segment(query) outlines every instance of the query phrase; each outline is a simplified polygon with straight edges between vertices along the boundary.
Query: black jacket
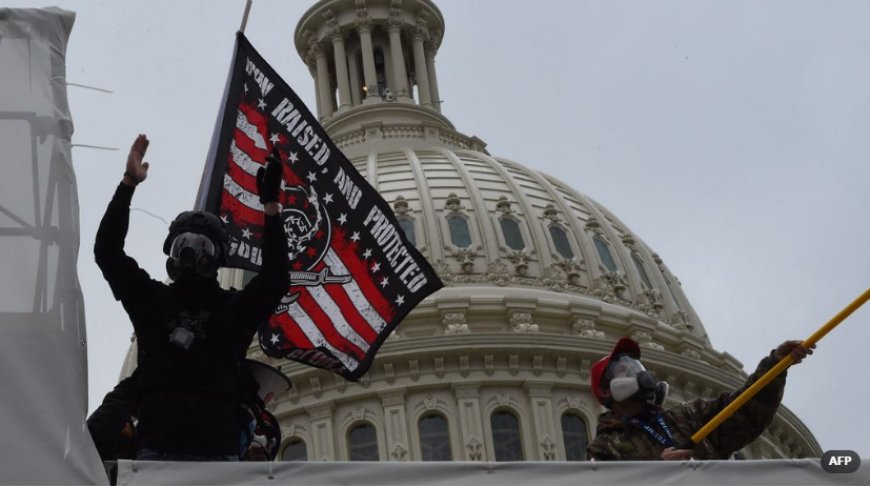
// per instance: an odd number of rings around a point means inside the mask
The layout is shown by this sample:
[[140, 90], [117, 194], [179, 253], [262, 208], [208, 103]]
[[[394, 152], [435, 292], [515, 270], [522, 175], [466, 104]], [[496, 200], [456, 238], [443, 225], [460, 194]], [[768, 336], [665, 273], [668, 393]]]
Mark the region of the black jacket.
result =
[[[173, 454], [212, 455], [238, 455], [240, 438], [238, 419], [241, 392], [240, 367], [259, 324], [267, 319], [289, 287], [289, 267], [286, 238], [279, 216], [265, 216], [261, 272], [241, 291], [221, 289], [215, 279], [165, 284], [153, 279], [123, 249], [129, 223], [129, 206], [135, 187], [120, 184], [100, 224], [95, 243], [96, 260], [116, 299], [120, 301], [130, 317], [137, 337], [138, 349], [137, 385], [142, 392], [137, 429], [138, 447]], [[170, 332], [177, 326], [180, 316], [201, 316], [201, 327], [190, 349], [186, 350], [169, 343]]]

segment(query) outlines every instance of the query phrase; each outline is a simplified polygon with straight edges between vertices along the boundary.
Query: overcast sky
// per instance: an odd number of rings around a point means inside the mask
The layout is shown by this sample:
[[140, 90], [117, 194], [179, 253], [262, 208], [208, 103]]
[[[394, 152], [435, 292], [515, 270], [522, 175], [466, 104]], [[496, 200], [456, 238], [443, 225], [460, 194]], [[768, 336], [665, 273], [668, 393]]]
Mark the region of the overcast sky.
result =
[[[461, 132], [484, 139], [490, 152], [555, 176], [610, 209], [661, 257], [680, 280], [717, 350], [728, 352], [752, 370], [760, 358], [784, 339], [804, 339], [870, 286], [868, 210], [870, 206], [870, 54], [870, 1], [595, 2], [567, 1], [439, 0], [446, 22], [445, 38], [436, 59], [443, 112]], [[78, 272], [85, 299], [88, 326], [91, 411], [115, 384], [133, 329], [94, 263], [92, 250], [97, 224], [122, 174], [128, 147], [138, 132], [149, 134], [150, 179], [138, 189], [132, 205], [167, 221], [193, 205], [244, 6], [244, 0], [220, 1], [57, 1], [53, 3], [78, 13], [67, 51], [67, 81], [112, 90], [114, 94], [69, 87], [75, 143], [119, 147], [117, 152], [73, 148], [80, 203], [81, 245]], [[814, 357], [790, 371], [784, 402], [812, 431], [824, 449], [850, 449], [870, 457], [865, 418], [870, 389], [865, 359], [870, 338], [870, 304], [822, 340]], [[293, 46], [293, 30], [311, 1], [255, 0], [246, 33], [253, 44], [313, 110], [314, 82]], [[168, 223], [134, 210], [126, 248], [155, 278], [166, 276], [161, 246]], [[45, 2], [11, 0], [9, 7], [47, 7]]]

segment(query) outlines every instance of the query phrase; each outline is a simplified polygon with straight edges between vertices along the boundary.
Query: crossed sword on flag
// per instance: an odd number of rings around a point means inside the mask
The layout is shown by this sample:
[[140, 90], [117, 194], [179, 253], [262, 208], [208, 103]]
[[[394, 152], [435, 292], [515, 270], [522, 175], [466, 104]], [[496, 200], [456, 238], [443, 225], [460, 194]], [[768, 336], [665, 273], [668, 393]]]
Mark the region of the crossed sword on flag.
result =
[[[308, 287], [319, 286], [325, 284], [345, 284], [351, 282], [353, 276], [349, 275], [333, 275], [328, 273], [328, 268], [324, 268], [320, 272], [294, 271], [289, 272], [291, 286], [303, 286]], [[281, 300], [281, 304], [286, 306], [295, 302], [299, 298], [299, 293], [292, 293], [284, 296]]]

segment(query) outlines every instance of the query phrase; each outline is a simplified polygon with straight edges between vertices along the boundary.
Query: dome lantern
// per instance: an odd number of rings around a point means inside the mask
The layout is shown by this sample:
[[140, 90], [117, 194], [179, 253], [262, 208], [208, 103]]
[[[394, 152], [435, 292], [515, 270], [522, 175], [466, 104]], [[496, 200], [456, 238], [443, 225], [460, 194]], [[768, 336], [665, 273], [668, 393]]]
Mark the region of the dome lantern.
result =
[[[315, 80], [318, 116], [325, 128], [337, 139], [360, 131], [362, 135], [386, 137], [454, 139], [460, 145], [482, 148], [482, 142], [468, 140], [456, 133], [450, 121], [441, 114], [441, 103], [434, 60], [443, 35], [444, 21], [439, 9], [430, 0], [327, 0], [316, 4], [304, 14], [296, 29], [295, 39], [298, 52], [309, 68]], [[361, 140], [359, 135], [344, 142], [351, 143]]]

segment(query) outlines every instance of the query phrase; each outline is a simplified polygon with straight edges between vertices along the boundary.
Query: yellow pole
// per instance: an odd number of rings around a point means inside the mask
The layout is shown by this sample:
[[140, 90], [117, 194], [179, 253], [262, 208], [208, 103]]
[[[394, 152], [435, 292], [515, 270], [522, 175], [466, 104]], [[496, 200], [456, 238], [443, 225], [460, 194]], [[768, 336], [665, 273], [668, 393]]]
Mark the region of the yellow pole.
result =
[[[696, 445], [705, 439], [711, 432], [732, 415], [749, 400], [770, 382], [793, 363], [793, 357], [789, 354], [781, 360], [772, 368], [736, 398], [691, 437], [691, 441]], [[870, 289], [867, 290], [809, 337], [801, 343], [804, 347], [810, 348], [823, 337], [857, 309], [870, 299]]]

